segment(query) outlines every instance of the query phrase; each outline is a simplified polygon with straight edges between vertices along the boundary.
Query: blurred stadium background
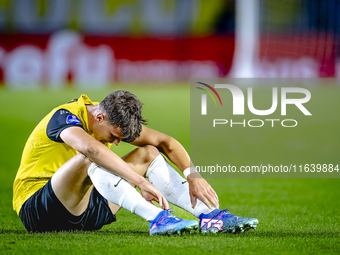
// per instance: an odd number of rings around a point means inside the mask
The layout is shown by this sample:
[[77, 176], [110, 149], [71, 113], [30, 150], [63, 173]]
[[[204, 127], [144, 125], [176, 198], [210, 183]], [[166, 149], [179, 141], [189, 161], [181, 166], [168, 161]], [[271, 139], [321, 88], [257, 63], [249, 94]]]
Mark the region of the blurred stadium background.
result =
[[[157, 242], [147, 236], [147, 223], [123, 210], [118, 215], [119, 221], [92, 234], [68, 233], [37, 235], [28, 235], [12, 208], [12, 186], [25, 142], [35, 126], [53, 107], [85, 93], [94, 101], [99, 101], [109, 92], [116, 89], [128, 89], [137, 95], [144, 104], [144, 115], [149, 121], [149, 126], [175, 137], [188, 149], [190, 148], [189, 115], [190, 97], [189, 80], [193, 78], [235, 77], [240, 78], [331, 78], [330, 82], [320, 82], [327, 108], [340, 94], [337, 86], [340, 76], [339, 34], [340, 30], [340, 0], [98, 0], [0, 0], [0, 109], [0, 198], [0, 253], [19, 253], [52, 254], [107, 253], [107, 247], [118, 253], [178, 254], [186, 246], [186, 254], [212, 253], [219, 254], [252, 252], [266, 254], [271, 253], [339, 253], [339, 179], [208, 179], [219, 195], [221, 208], [230, 208], [233, 214], [258, 217], [261, 224], [255, 232], [237, 236], [205, 236], [195, 235], [183, 238], [158, 238]], [[296, 158], [302, 150], [304, 156], [313, 159], [310, 155], [320, 155], [315, 148], [324, 149], [324, 159], [338, 160], [339, 134], [335, 132], [339, 122], [338, 102], [331, 118], [318, 107], [321, 103], [316, 100], [311, 105], [314, 114], [325, 118], [313, 118], [313, 126], [309, 126], [300, 132], [326, 144], [323, 148], [311, 142], [301, 149], [297, 135], [289, 148], [296, 147]], [[118, 148], [113, 148], [118, 155], [123, 155], [132, 148], [122, 143]], [[276, 133], [262, 147], [278, 142]], [[188, 213], [175, 208], [179, 217], [191, 218]], [[233, 140], [237, 145], [241, 141], [246, 146], [249, 142], [237, 137]], [[325, 132], [322, 125], [332, 127], [332, 132]], [[249, 147], [253, 151], [260, 155], [262, 149]], [[284, 136], [280, 136], [281, 141], [289, 140]]]
[[339, 45], [339, 35], [340, 19], [337, 14], [340, 10], [340, 2], [336, 0], [289, 0], [283, 1], [259, 0], [115, 0], [3, 0], [0, 3], [0, 81], [7, 87], [23, 88], [50, 87], [63, 87], [69, 84], [80, 87], [103, 87], [118, 83], [167, 83], [186, 82], [191, 78], [230, 77], [266, 77], [297, 78], [336, 77], [340, 76]]

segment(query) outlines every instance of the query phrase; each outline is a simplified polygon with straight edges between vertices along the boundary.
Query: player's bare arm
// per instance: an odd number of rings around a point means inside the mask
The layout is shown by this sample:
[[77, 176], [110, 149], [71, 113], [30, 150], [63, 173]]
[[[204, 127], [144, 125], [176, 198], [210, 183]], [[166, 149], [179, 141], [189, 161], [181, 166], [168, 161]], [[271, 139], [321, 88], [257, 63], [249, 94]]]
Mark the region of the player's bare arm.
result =
[[144, 198], [149, 201], [153, 200], [159, 203], [165, 210], [169, 208], [168, 204], [166, 200], [158, 190], [151, 184], [141, 176], [134, 172], [129, 165], [125, 163], [122, 159], [111, 150], [103, 144], [95, 139], [84, 131], [81, 127], [71, 127], [62, 131], [60, 135], [61, 139], [68, 145], [89, 158], [95, 163], [116, 175], [139, 187]]
[[[151, 145], [155, 146], [158, 150], [167, 156], [182, 172], [191, 166], [193, 166], [188, 155], [188, 154], [181, 144], [175, 139], [169, 136], [157, 131], [147, 127], [143, 126], [142, 131], [139, 138], [130, 143], [137, 146]], [[219, 208], [218, 198], [216, 193], [206, 180], [201, 177], [199, 173], [188, 174], [187, 180], [189, 184], [189, 191], [191, 202], [193, 208], [195, 207], [198, 199], [205, 203], [211, 209], [210, 201], [214, 207]]]

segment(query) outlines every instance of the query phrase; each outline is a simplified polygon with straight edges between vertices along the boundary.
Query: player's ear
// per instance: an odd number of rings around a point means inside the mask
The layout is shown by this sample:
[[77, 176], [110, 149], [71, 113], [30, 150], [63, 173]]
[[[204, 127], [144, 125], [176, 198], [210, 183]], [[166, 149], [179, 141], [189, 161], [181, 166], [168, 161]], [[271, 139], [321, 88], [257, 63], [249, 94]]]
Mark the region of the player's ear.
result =
[[104, 121], [105, 117], [103, 113], [102, 114], [101, 112], [96, 115], [96, 119], [99, 123], [100, 122]]

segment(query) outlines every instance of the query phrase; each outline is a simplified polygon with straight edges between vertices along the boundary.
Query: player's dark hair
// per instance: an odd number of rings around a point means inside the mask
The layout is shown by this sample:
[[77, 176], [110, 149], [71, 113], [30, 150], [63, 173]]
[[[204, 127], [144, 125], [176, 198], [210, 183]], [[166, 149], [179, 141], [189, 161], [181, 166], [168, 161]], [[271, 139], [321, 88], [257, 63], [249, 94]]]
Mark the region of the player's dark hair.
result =
[[124, 136], [124, 139], [121, 139], [125, 142], [131, 142], [140, 136], [142, 129], [142, 124], [146, 124], [148, 122], [144, 119], [143, 119], [141, 114], [142, 110], [142, 104], [138, 98], [133, 94], [127, 91], [122, 90], [118, 90], [109, 94], [101, 101], [99, 105], [103, 111], [107, 114], [109, 122], [113, 125], [115, 125], [122, 129], [120, 130]]

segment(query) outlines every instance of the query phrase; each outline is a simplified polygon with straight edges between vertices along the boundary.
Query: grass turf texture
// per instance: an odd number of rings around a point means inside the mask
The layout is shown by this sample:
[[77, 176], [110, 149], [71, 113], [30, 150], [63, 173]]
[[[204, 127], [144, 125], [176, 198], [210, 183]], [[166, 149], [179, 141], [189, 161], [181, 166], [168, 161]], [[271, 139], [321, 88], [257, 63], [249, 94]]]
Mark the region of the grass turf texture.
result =
[[[257, 230], [237, 235], [230, 234], [222, 235], [205, 235], [197, 234], [181, 236], [163, 236], [149, 237], [148, 232], [148, 223], [123, 209], [117, 215], [118, 221], [95, 232], [84, 232], [33, 234], [27, 233], [12, 208], [12, 186], [25, 142], [36, 124], [54, 107], [76, 97], [85, 92], [93, 101], [100, 100], [110, 91], [81, 91], [74, 89], [66, 89], [62, 91], [10, 91], [0, 88], [0, 142], [1, 146], [0, 165], [0, 254], [18, 254], [22, 253], [43, 254], [106, 254], [110, 253], [121, 254], [177, 254], [181, 253], [188, 254], [257, 254], [280, 253], [284, 254], [301, 253], [323, 254], [340, 252], [339, 235], [340, 179], [207, 179], [219, 195], [221, 209], [229, 208], [234, 215], [257, 217], [260, 223]], [[144, 104], [144, 115], [149, 121], [149, 126], [177, 138], [189, 150], [189, 89], [184, 87], [144, 88], [133, 87], [129, 90], [138, 96]], [[129, 145], [121, 145], [112, 149], [119, 155], [123, 155], [133, 148]], [[176, 216], [191, 219], [195, 219], [189, 213], [175, 207]], [[339, 98], [340, 94], [332, 89], [327, 90], [331, 97]]]

